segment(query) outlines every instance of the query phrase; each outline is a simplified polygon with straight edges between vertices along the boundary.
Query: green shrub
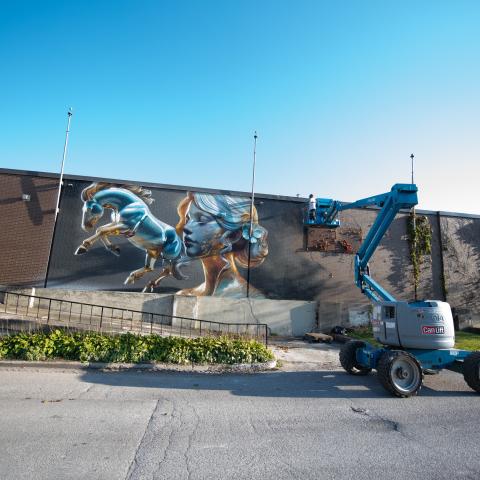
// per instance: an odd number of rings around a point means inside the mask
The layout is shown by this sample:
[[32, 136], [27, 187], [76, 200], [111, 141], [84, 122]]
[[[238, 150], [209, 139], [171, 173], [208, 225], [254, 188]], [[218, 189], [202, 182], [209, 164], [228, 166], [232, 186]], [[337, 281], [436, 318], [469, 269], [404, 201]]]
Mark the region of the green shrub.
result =
[[432, 237], [431, 228], [428, 218], [425, 215], [417, 216], [413, 209], [407, 221], [407, 228], [411, 259], [413, 267], [414, 286], [415, 300], [417, 300], [417, 293], [420, 277], [420, 267], [423, 260], [423, 256], [427, 255], [431, 255], [431, 241]]
[[266, 362], [274, 358], [272, 352], [262, 344], [254, 340], [242, 340], [225, 337], [212, 338], [208, 337], [199, 338], [165, 337], [154, 335], [142, 336], [129, 333], [118, 335], [109, 335], [97, 333], [70, 333], [59, 329], [46, 333], [20, 333], [0, 338], [0, 359], [43, 360], [56, 359], [79, 360], [83, 362], [121, 362], [128, 363], [151, 362], [160, 362], [180, 364], [198, 364], [215, 363], [225, 364]]

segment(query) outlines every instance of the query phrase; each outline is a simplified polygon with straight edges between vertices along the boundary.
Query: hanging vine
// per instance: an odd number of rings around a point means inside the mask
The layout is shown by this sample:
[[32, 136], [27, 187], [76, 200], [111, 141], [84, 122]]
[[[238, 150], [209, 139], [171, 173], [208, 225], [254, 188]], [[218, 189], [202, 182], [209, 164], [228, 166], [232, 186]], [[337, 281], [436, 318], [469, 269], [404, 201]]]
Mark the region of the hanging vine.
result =
[[413, 269], [415, 295], [415, 299], [417, 299], [417, 291], [419, 283], [420, 273], [420, 266], [422, 262], [422, 256], [431, 254], [431, 241], [432, 237], [430, 224], [426, 216], [417, 216], [413, 210], [409, 215], [407, 228], [410, 253]]

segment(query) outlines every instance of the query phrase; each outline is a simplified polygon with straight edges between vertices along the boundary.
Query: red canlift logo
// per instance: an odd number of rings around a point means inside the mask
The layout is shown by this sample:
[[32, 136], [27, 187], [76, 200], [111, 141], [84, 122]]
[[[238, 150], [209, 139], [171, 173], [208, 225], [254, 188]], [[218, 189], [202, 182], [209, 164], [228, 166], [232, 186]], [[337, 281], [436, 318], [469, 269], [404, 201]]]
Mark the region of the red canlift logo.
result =
[[422, 333], [425, 334], [431, 335], [434, 334], [444, 334], [444, 326], [422, 326]]

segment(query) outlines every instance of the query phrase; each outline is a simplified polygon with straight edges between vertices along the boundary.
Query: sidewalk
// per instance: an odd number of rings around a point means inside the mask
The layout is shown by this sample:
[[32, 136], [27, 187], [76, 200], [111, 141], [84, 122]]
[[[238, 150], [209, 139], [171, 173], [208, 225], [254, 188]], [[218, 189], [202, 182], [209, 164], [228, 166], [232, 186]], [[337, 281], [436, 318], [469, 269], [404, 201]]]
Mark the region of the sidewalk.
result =
[[327, 344], [325, 343], [309, 343], [297, 338], [271, 338], [269, 347], [272, 349], [277, 359], [281, 362], [281, 370], [288, 371], [309, 371], [331, 369], [333, 370], [341, 368], [339, 360], [339, 351], [342, 345], [338, 343]]

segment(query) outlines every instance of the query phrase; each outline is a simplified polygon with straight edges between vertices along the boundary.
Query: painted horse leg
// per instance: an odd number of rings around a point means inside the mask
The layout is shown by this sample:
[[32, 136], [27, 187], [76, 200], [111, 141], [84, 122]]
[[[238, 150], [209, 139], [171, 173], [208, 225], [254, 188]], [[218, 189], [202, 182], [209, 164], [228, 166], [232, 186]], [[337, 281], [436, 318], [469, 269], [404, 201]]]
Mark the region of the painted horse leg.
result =
[[155, 251], [148, 251], [146, 257], [145, 266], [139, 269], [132, 271], [127, 278], [124, 283], [127, 284], [133, 284], [136, 280], [140, 278], [145, 274], [149, 272], [153, 271], [155, 263], [157, 259], [161, 252]]
[[153, 292], [158, 286], [163, 279], [172, 276], [179, 280], [183, 280], [189, 278], [180, 271], [180, 267], [185, 264], [189, 263], [189, 259], [185, 256], [181, 256], [181, 257], [172, 261], [168, 261], [168, 266], [162, 268], [159, 276], [152, 280], [147, 283], [142, 292], [146, 292], [148, 291]]
[[160, 283], [163, 279], [168, 277], [172, 275], [172, 269], [171, 265], [168, 266], [162, 269], [162, 271], [158, 277], [157, 277], [153, 280], [149, 281], [142, 291], [144, 293], [148, 291], [153, 292], [153, 291]]
[[120, 248], [116, 245], [115, 245], [110, 241], [108, 237], [104, 236], [103, 235], [100, 239], [106, 249], [116, 256], [120, 256]]
[[100, 238], [106, 238], [110, 235], [121, 235], [129, 231], [129, 227], [122, 223], [110, 223], [97, 228], [97, 229], [94, 235], [84, 240], [80, 246], [76, 249], [75, 255], [85, 254], [91, 246]]

